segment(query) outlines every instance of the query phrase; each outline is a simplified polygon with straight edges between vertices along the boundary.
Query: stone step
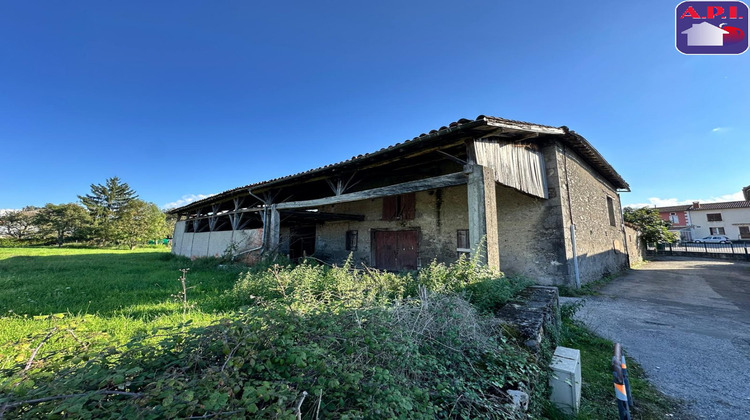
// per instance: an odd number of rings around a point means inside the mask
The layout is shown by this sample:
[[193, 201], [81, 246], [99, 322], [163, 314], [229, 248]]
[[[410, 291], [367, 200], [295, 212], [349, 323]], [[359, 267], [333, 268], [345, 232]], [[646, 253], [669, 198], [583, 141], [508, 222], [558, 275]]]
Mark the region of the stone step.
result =
[[507, 304], [496, 313], [501, 322], [511, 329], [523, 343], [537, 353], [541, 344], [547, 334], [552, 333], [556, 334], [559, 328], [560, 321], [559, 302], [559, 295], [557, 287], [543, 286], [532, 286], [525, 289], [520, 293], [515, 302]]

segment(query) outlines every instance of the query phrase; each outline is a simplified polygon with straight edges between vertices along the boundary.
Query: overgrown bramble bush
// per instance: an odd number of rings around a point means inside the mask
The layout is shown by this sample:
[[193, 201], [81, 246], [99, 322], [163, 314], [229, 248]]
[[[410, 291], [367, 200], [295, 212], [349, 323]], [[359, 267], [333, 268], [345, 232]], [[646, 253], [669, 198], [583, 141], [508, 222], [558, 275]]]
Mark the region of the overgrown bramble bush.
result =
[[[210, 327], [193, 329], [183, 334], [176, 328], [160, 332], [172, 335], [155, 345], [134, 340], [122, 349], [110, 349], [88, 356], [75, 355], [77, 364], [55, 371], [56, 365], [39, 366], [26, 375], [16, 367], [3, 385], [0, 405], [8, 402], [7, 416], [35, 418], [54, 414], [82, 418], [152, 418], [201, 416], [222, 413], [229, 417], [294, 418], [298, 412], [305, 418], [506, 418], [511, 415], [505, 390], [533, 382], [538, 372], [531, 356], [504, 342], [491, 319], [479, 316], [470, 304], [456, 295], [424, 295], [421, 301], [411, 300], [387, 307], [372, 307], [332, 311], [325, 308], [297, 311], [279, 302], [252, 308]], [[15, 405], [19, 401], [71, 394], [75, 396], [43, 402]]]
[[473, 259], [463, 257], [451, 264], [434, 262], [415, 273], [394, 273], [367, 268], [353, 268], [350, 257], [341, 267], [321, 265], [307, 261], [295, 266], [290, 263], [266, 266], [264, 271], [255, 269], [241, 274], [229, 296], [242, 304], [256, 304], [273, 300], [284, 300], [298, 306], [307, 304], [355, 307], [364, 305], [383, 304], [417, 296], [420, 287], [438, 293], [460, 293], [482, 312], [494, 312], [522, 289], [532, 284], [530, 280], [522, 278], [508, 278]]
[[270, 266], [267, 270], [242, 274], [232, 294], [234, 298], [244, 297], [251, 306], [207, 328], [172, 327], [158, 332], [167, 338], [158, 341], [136, 338], [124, 347], [93, 351], [79, 345], [68, 354], [43, 355], [26, 371], [23, 359], [0, 370], [0, 408], [8, 417], [143, 418], [187, 417], [256, 418], [511, 418], [518, 415], [511, 410], [506, 392], [510, 388], [532, 387], [540, 373], [534, 356], [506, 341], [492, 317], [484, 316], [463, 297], [468, 297], [489, 309], [526, 283], [497, 276], [465, 259], [449, 266], [435, 263], [415, 275], [398, 275], [374, 270], [310, 265]]

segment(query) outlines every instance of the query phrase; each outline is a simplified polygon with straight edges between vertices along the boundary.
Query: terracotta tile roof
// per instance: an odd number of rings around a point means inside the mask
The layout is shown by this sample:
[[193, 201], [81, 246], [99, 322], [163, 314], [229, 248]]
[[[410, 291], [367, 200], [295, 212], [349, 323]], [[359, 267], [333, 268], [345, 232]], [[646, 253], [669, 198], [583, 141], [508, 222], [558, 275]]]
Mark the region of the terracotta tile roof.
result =
[[750, 201], [734, 201], [730, 202], [704, 203], [700, 203], [700, 207], [690, 206], [689, 210], [693, 211], [708, 210], [732, 209], [741, 208], [750, 208]]
[[478, 127], [494, 127], [535, 133], [561, 136], [561, 140], [567, 144], [586, 159], [617, 188], [629, 191], [629, 185], [587, 140], [573, 131], [569, 131], [565, 126], [557, 127], [489, 116], [480, 115], [472, 120], [463, 118], [451, 123], [408, 140], [391, 145], [370, 153], [361, 154], [340, 162], [326, 165], [298, 173], [251, 184], [231, 189], [168, 211], [170, 213], [178, 213], [189, 208], [197, 207], [232, 196], [250, 189], [270, 186], [296, 178], [325, 172], [356, 164], [360, 162], [407, 146], [420, 144], [439, 137]]
[[685, 204], [687, 205], [670, 206], [664, 207], [656, 207], [656, 209], [660, 212], [670, 212], [685, 211], [689, 210], [691, 206], [690, 204]]

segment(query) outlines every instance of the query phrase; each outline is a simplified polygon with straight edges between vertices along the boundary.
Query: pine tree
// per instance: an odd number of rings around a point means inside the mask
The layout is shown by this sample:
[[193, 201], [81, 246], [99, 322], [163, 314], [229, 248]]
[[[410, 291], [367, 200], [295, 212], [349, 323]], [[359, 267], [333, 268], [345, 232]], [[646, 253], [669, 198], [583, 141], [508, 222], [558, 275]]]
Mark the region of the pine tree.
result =
[[128, 184], [123, 182], [116, 176], [106, 180], [104, 185], [100, 184], [91, 184], [91, 193], [84, 196], [78, 196], [82, 203], [87, 209], [93, 221], [94, 233], [97, 238], [103, 242], [112, 242], [115, 234], [115, 223], [121, 210], [138, 197]]

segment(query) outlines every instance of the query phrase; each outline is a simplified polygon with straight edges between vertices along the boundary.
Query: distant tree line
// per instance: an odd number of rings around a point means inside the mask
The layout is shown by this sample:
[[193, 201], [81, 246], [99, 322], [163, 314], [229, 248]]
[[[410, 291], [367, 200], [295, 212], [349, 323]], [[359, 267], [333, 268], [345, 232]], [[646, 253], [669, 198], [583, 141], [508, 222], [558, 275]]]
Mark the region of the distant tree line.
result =
[[60, 246], [69, 241], [86, 242], [102, 246], [113, 245], [126, 245], [132, 249], [138, 245], [164, 238], [171, 234], [174, 222], [154, 204], [139, 199], [135, 191], [117, 177], [107, 178], [104, 184], [91, 184], [90, 193], [77, 196], [81, 203], [47, 204], [43, 207], [28, 206], [20, 210], [12, 210], [0, 215], [0, 235], [4, 235], [17, 242], [55, 243]]

